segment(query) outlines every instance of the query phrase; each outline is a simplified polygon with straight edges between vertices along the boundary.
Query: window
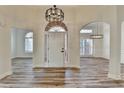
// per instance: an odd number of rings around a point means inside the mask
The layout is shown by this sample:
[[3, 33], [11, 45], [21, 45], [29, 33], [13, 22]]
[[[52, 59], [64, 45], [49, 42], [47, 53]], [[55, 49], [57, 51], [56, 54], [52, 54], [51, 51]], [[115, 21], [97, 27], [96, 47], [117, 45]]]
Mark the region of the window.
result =
[[93, 47], [93, 40], [91, 39], [81, 39], [80, 42], [80, 54], [81, 56], [85, 56], [92, 55]]
[[32, 53], [33, 51], [33, 32], [30, 32], [26, 34], [25, 37], [25, 52], [27, 52]]
[[55, 27], [57, 26], [53, 27], [48, 31], [51, 32], [66, 32], [64, 31], [66, 30], [61, 27]]
[[82, 33], [92, 33], [92, 29], [83, 29], [79, 32]]
[[[92, 34], [92, 31], [93, 33], [92, 29], [82, 29], [80, 32], [81, 36], [80, 37], [80, 55], [83, 56], [89, 56], [93, 54], [93, 40], [88, 37]], [[86, 36], [86, 34], [87, 34], [87, 35]], [[82, 35], [83, 35], [83, 36], [82, 37]]]

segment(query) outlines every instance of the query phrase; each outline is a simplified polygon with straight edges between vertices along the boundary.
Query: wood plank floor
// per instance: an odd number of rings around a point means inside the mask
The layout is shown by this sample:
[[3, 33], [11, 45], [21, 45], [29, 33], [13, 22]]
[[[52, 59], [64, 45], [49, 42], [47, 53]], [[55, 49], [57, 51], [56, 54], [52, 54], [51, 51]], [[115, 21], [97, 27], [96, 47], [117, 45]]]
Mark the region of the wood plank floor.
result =
[[[44, 68], [32, 69], [32, 63], [31, 59], [14, 59], [12, 62], [13, 70], [13, 74], [1, 80], [0, 81], [0, 87], [7, 88], [86, 88], [84, 87], [91, 88], [99, 88], [119, 87], [124, 87], [124, 81], [115, 81], [107, 78], [108, 66], [108, 60], [97, 58], [81, 58], [81, 69], [62, 68]], [[123, 70], [122, 73], [124, 70], [124, 68]]]

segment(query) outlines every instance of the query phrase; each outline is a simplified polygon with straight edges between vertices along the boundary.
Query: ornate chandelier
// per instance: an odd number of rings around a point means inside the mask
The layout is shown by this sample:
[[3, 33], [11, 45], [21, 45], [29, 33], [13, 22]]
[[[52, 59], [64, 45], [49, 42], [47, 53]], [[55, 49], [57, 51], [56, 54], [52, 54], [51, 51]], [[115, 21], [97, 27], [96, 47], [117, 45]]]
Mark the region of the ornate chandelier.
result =
[[57, 9], [55, 4], [52, 8], [47, 9], [45, 15], [46, 21], [50, 22], [55, 21], [63, 21], [64, 19], [64, 14], [62, 10], [58, 8]]

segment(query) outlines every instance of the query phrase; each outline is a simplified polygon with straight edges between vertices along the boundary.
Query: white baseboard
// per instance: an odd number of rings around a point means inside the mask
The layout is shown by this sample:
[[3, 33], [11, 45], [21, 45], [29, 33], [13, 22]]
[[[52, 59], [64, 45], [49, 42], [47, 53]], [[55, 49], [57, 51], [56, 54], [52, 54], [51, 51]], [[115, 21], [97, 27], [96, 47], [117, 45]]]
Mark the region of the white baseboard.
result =
[[12, 71], [9, 71], [5, 73], [0, 75], [0, 79], [1, 79], [7, 76], [12, 74]]
[[[43, 68], [41, 67], [45, 68], [46, 67], [50, 67], [48, 66], [37, 65], [33, 65], [33, 68]], [[63, 67], [71, 68], [75, 68], [80, 69], [80, 66], [70, 65], [69, 66], [65, 66]], [[57, 68], [59, 68], [58, 66]], [[51, 65], [51, 67], [52, 67], [52, 66]], [[61, 67], [60, 66], [60, 68], [61, 68]]]
[[11, 57], [11, 59], [15, 59], [17, 57]]
[[109, 73], [108, 75], [108, 79], [109, 78], [116, 80], [121, 80], [121, 75], [120, 74], [118, 75]]
[[37, 65], [33, 65], [33, 68], [40, 68], [45, 66]]
[[75, 68], [80, 69], [80, 66], [71, 65], [67, 65], [64, 67]]
[[10, 58], [13, 59], [24, 58], [34, 58], [32, 57], [12, 57], [14, 58]]

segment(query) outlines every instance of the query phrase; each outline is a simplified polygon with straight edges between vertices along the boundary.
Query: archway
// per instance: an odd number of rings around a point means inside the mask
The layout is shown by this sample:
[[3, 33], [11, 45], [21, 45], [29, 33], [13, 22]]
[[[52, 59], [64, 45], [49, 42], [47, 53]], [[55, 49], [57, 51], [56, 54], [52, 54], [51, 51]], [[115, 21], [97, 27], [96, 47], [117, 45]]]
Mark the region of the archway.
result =
[[29, 29], [26, 29], [13, 27], [12, 29], [11, 27], [11, 57], [14, 58], [32, 58], [33, 50], [33, 31]]
[[[81, 56], [86, 57], [84, 56], [89, 57], [102, 57], [108, 59], [110, 58], [110, 24], [103, 22], [93, 22], [89, 23], [85, 25], [84, 25], [80, 31], [80, 56], [83, 57]], [[99, 34], [104, 36], [101, 38], [97, 38], [95, 39], [94, 37], [94, 39], [90, 36], [95, 34]], [[82, 54], [84, 55], [81, 55]]]
[[[18, 69], [21, 68], [25, 71], [27, 71], [27, 69], [32, 69], [33, 53], [33, 30], [29, 29], [26, 29], [22, 28], [12, 27], [11, 30], [11, 66], [13, 67], [17, 67]], [[12, 71], [14, 72], [17, 70]]]
[[63, 22], [53, 22], [55, 21], [48, 23], [45, 29], [45, 52], [44, 51], [45, 59], [44, 57], [45, 62], [45, 66], [50, 67], [65, 67], [68, 60], [68, 51], [67, 44], [68, 46], [67, 42], [68, 44], [67, 40], [68, 36], [67, 32], [67, 28]]
[[[82, 39], [86, 42], [83, 44], [88, 44], [90, 45], [86, 45], [84, 46], [85, 51], [83, 56], [83, 58], [81, 54], [80, 57], [80, 63], [83, 69], [84, 67], [85, 69], [84, 73], [88, 73], [90, 77], [91, 76], [97, 74], [106, 76], [107, 79], [107, 73], [109, 72], [109, 68], [107, 67], [109, 67], [110, 51], [110, 24], [103, 22], [92, 22], [82, 27], [82, 29], [80, 31], [80, 39]], [[101, 35], [104, 37], [98, 38], [92, 38], [92, 35], [95, 35], [93, 34], [97, 35]], [[85, 53], [87, 53], [87, 51], [91, 55], [85, 55]], [[91, 42], [89, 41], [87, 40], [91, 40]], [[88, 46], [88, 50], [87, 50], [86, 50], [87, 48]]]

